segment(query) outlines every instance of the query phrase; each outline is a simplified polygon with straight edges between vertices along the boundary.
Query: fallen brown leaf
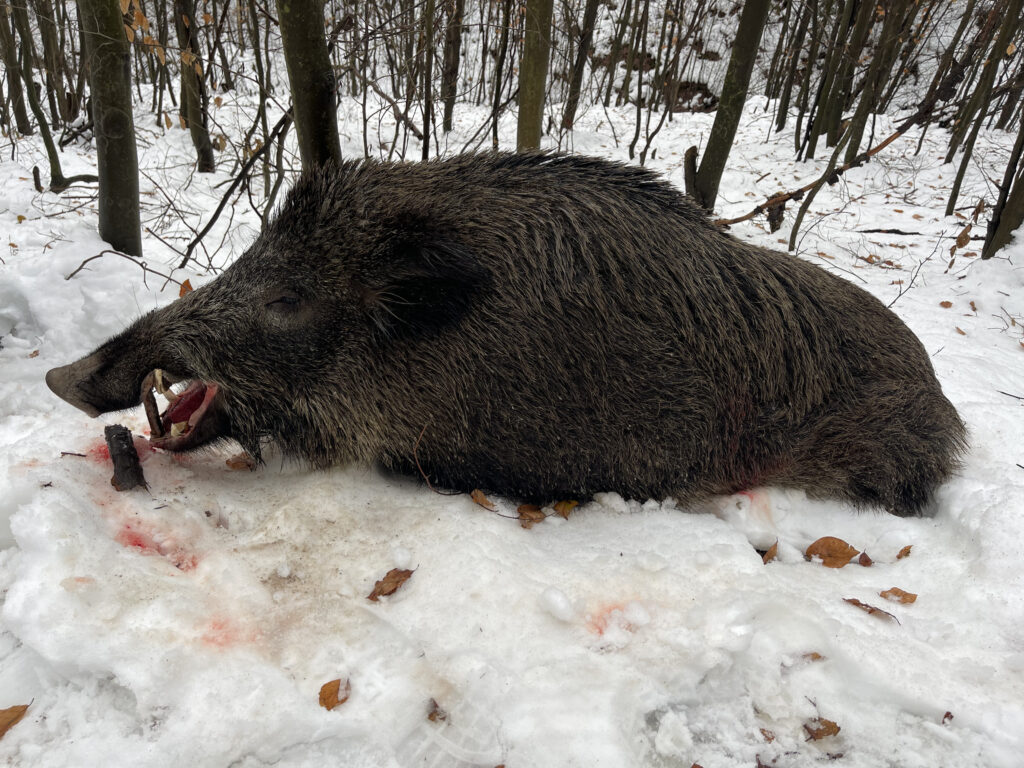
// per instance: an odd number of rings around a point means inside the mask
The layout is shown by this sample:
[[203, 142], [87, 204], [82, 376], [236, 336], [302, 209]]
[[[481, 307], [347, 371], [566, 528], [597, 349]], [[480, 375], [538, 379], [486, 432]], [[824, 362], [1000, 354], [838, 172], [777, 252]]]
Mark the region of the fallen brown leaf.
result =
[[480, 489], [474, 489], [471, 493], [471, 499], [478, 505], [493, 512], [496, 511], [496, 507]]
[[565, 501], [560, 501], [554, 504], [554, 508], [555, 512], [565, 519], [568, 519], [569, 515], [575, 507], [579, 506], [579, 502], [574, 500], [563, 500]]
[[517, 508], [517, 513], [520, 523], [523, 528], [529, 529], [536, 523], [541, 522], [545, 519], [545, 515], [539, 506], [532, 504], [523, 504]]
[[394, 568], [387, 573], [382, 579], [377, 581], [372, 591], [367, 597], [367, 599], [374, 602], [378, 601], [379, 597], [392, 595], [396, 591], [410, 578], [414, 571], [410, 570]]
[[773, 561], [777, 558], [779, 541], [776, 539], [772, 546], [766, 551], [762, 558], [763, 563], [766, 564]]
[[829, 736], [837, 735], [842, 728], [833, 721], [823, 718], [815, 718], [802, 725], [809, 736], [808, 740], [820, 740]]
[[861, 552], [858, 558], [858, 562], [861, 566], [865, 567], [869, 567], [874, 563], [870, 557], [866, 552]]
[[319, 702], [321, 706], [329, 711], [342, 704], [348, 700], [351, 690], [350, 680], [346, 679], [343, 681], [339, 678], [326, 683], [321, 687], [319, 695]]
[[910, 593], [896, 587], [894, 587], [879, 593], [881, 597], [894, 602], [898, 602], [904, 604], [910, 604], [915, 602], [917, 597], [916, 593]]
[[23, 718], [27, 711], [29, 705], [18, 705], [6, 709], [0, 710], [0, 739], [15, 725]]
[[907, 557], [911, 554], [912, 546], [914, 545], [907, 545], [901, 549], [897, 555], [897, 559], [903, 559]]
[[246, 452], [241, 452], [231, 457], [226, 460], [226, 466], [233, 470], [252, 469], [256, 466], [255, 460]]
[[878, 608], [854, 598], [844, 598], [844, 601], [868, 613], [868, 614], [877, 616], [881, 618], [885, 617], [890, 619], [899, 623], [898, 619], [893, 614]]
[[940, 306], [944, 308], [951, 308], [952, 306], [952, 302], [950, 301], [942, 301], [941, 303], [940, 301]]
[[823, 655], [817, 652], [810, 652], [802, 654], [804, 655], [801, 657], [808, 661], [815, 662], [824, 660], [825, 658]]
[[954, 715], [950, 711], [946, 711], [942, 719], [942, 724], [947, 724], [954, 719]]
[[849, 563], [852, 558], [858, 555], [859, 551], [843, 540], [835, 537], [822, 537], [815, 541], [807, 548], [805, 555], [809, 560], [817, 556], [826, 567], [835, 568], [840, 568]]
[[766, 742], [770, 743], [774, 741], [776, 737], [774, 733], [770, 730], [765, 728], [760, 728], [760, 732], [765, 740]]
[[181, 283], [179, 291], [179, 298], [180, 298], [191, 292], [193, 289], [189, 279], [187, 279]]
[[431, 698], [429, 704], [430, 705], [427, 719], [432, 722], [443, 722], [447, 720], [448, 714], [445, 710], [441, 708], [435, 699]]

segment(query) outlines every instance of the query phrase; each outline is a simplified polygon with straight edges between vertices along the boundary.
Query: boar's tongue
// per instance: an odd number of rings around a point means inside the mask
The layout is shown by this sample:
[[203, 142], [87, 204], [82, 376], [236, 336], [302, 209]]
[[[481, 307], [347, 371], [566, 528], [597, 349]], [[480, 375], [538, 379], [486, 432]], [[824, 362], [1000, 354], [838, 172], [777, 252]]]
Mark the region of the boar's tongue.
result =
[[183, 450], [189, 448], [195, 441], [195, 430], [218, 392], [218, 387], [215, 383], [196, 380], [190, 383], [188, 387], [173, 400], [163, 414], [155, 418], [148, 407], [147, 411], [151, 424], [151, 441], [163, 448], [171, 450]]

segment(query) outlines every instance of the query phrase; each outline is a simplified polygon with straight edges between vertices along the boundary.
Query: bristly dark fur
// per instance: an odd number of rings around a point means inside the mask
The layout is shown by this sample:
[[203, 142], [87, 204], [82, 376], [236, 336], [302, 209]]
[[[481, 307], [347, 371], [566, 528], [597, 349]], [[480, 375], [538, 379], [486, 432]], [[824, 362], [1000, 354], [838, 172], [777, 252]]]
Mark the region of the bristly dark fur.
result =
[[354, 160], [304, 176], [265, 233], [218, 280], [147, 316], [63, 375], [79, 389], [58, 393], [82, 407], [103, 411], [135, 405], [141, 380], [153, 367], [219, 383], [226, 432], [256, 454], [266, 438], [317, 466], [372, 461], [417, 474], [416, 459], [433, 484], [463, 490], [478, 488], [536, 502], [589, 496], [603, 490], [634, 498], [676, 496], [682, 503], [763, 484], [790, 486], [904, 514], [919, 513], [955, 468], [966, 443], [963, 424], [937, 382], [927, 354], [911, 331], [878, 300], [850, 283], [797, 258], [744, 243], [715, 229], [689, 200], [648, 170], [591, 158], [532, 153], [471, 155], [413, 165]]

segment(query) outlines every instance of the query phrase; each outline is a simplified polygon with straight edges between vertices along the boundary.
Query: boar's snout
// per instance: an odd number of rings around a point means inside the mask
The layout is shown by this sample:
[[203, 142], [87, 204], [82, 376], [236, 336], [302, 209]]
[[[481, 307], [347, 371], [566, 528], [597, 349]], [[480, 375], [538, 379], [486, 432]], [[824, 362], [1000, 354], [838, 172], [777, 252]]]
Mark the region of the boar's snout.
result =
[[98, 354], [94, 354], [67, 365], [49, 370], [45, 377], [46, 384], [57, 396], [86, 413], [91, 417], [98, 417], [103, 411], [88, 400], [81, 384], [90, 380], [101, 364]]

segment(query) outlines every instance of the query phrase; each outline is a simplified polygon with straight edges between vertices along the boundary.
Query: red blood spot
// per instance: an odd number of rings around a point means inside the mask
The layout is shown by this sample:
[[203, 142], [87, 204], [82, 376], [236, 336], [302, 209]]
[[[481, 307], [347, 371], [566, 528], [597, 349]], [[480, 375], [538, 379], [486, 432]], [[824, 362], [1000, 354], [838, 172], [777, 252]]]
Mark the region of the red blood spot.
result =
[[[607, 629], [612, 618], [614, 612], [618, 611], [621, 617], [625, 607], [625, 603], [604, 604], [596, 611], [587, 615], [586, 624], [589, 631], [598, 635], [603, 635]], [[629, 625], [623, 623], [626, 629], [632, 629]]]
[[108, 446], [107, 446], [105, 441], [100, 441], [89, 447], [86, 451], [88, 458], [98, 463], [109, 463], [111, 459]]
[[219, 648], [223, 648], [240, 643], [252, 643], [259, 639], [259, 633], [249, 629], [242, 629], [230, 618], [217, 617], [210, 620], [206, 629], [200, 636], [200, 641], [205, 645]]
[[224, 647], [235, 644], [236, 638], [236, 632], [229, 621], [225, 619], [215, 619], [210, 622], [208, 629], [201, 635], [201, 641], [205, 644], [217, 647]]
[[115, 536], [115, 540], [123, 546], [138, 549], [142, 554], [162, 556], [178, 569], [184, 571], [192, 571], [198, 564], [198, 557], [177, 544], [159, 544], [155, 539], [151, 531], [145, 530], [139, 525], [135, 523], [126, 523]]
[[137, 529], [132, 523], [127, 523], [115, 537], [115, 540], [123, 546], [138, 548], [149, 554], [159, 554], [157, 545], [150, 534]]
[[[111, 460], [108, 446], [106, 444], [105, 440], [101, 440], [92, 444], [86, 451], [88, 458], [97, 463], [102, 464], [109, 464]], [[133, 443], [141, 463], [145, 462], [149, 457], [155, 453], [155, 449], [147, 439], [137, 435], [133, 435]]]

